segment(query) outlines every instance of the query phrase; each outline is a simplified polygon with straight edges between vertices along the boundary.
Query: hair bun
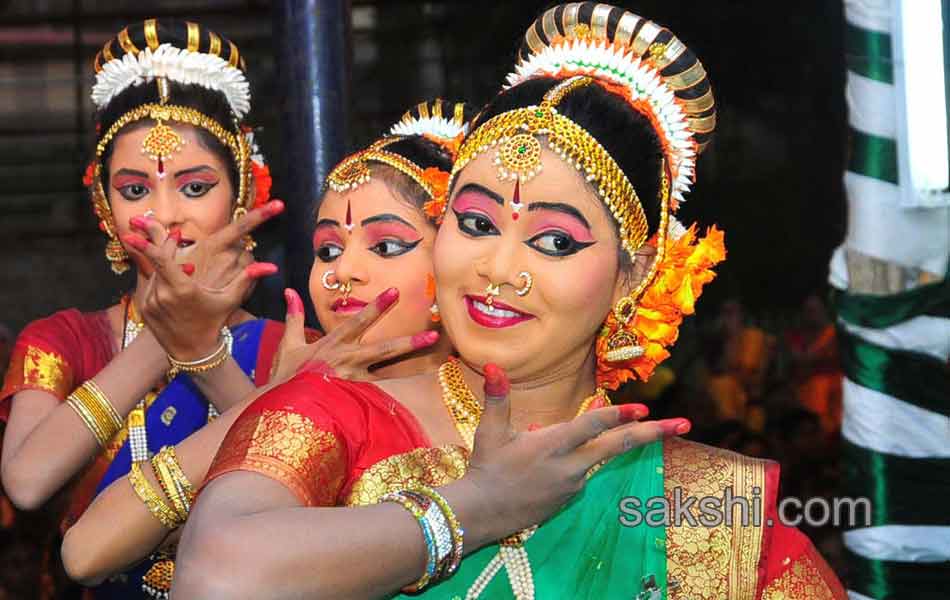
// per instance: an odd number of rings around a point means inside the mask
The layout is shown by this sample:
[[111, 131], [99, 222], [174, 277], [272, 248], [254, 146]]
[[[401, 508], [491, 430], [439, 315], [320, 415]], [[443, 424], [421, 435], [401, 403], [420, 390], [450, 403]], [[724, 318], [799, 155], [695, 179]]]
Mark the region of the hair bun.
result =
[[450, 151], [454, 157], [458, 139], [468, 133], [472, 112], [469, 106], [462, 102], [451, 102], [438, 98], [433, 100], [422, 102], [408, 110], [396, 124], [389, 131], [389, 135], [412, 136], [416, 135], [424, 136]]
[[231, 41], [196, 23], [171, 19], [148, 19], [143, 22], [127, 26], [116, 36], [108, 40], [97, 54], [94, 63], [97, 78], [92, 91], [92, 100], [100, 110], [125, 89], [163, 77], [180, 84], [194, 84], [223, 93], [236, 117], [243, 118], [250, 109], [250, 88], [244, 73], [246, 65], [236, 45]]
[[611, 5], [591, 2], [561, 4], [546, 11], [527, 30], [515, 69], [507, 78], [511, 87], [531, 77], [550, 76], [561, 78], [582, 74], [594, 77], [600, 85], [624, 97], [634, 109], [644, 113], [654, 125], [673, 175], [671, 196], [681, 203], [694, 180], [696, 156], [707, 146], [716, 125], [715, 100], [705, 69], [695, 55], [667, 29], [633, 13]]

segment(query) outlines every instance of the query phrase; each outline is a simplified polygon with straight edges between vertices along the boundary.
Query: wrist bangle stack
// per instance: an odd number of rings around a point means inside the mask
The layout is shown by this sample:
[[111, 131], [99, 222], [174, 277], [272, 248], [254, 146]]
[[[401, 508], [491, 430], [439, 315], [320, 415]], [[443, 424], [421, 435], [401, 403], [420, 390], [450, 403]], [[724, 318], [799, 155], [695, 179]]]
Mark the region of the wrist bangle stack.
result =
[[145, 477], [138, 462], [132, 462], [128, 478], [136, 494], [145, 505], [153, 516], [165, 527], [170, 530], [176, 529], [183, 521], [176, 512], [165, 503], [160, 494], [155, 491]]
[[446, 500], [437, 491], [424, 486], [415, 489], [396, 492], [383, 496], [380, 500], [398, 503], [413, 515], [419, 523], [426, 543], [427, 553], [427, 563], [423, 575], [413, 584], [402, 590], [407, 593], [417, 593], [430, 584], [450, 576], [457, 570], [463, 553], [463, 531], [454, 513]]
[[180, 522], [184, 522], [187, 518], [196, 493], [193, 487], [182, 470], [173, 446], [164, 446], [151, 460], [151, 464], [162, 489], [169, 500]]
[[222, 327], [220, 338], [220, 343], [217, 349], [206, 357], [192, 361], [180, 361], [168, 354], [168, 358], [171, 368], [168, 374], [169, 380], [181, 372], [194, 374], [206, 372], [216, 368], [225, 363], [230, 355], [233, 344], [233, 336], [231, 332], [227, 327]]
[[122, 427], [123, 423], [114, 407], [93, 379], [89, 379], [73, 391], [67, 398], [66, 402], [80, 417], [96, 439], [100, 447], [105, 447], [109, 441]]

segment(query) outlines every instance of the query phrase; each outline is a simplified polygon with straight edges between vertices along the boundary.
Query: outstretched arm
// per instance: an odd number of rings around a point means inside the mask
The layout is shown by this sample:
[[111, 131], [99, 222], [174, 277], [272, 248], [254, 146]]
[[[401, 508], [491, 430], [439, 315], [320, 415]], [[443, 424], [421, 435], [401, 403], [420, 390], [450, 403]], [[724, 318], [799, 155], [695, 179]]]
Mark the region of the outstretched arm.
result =
[[[374, 598], [388, 596], [418, 579], [426, 562], [426, 545], [420, 527], [405, 509], [389, 502], [365, 507], [305, 507], [299, 495], [262, 473], [233, 470], [209, 482], [195, 506], [180, 543], [172, 598]], [[507, 397], [487, 397], [467, 476], [439, 489], [452, 507], [465, 530], [465, 552], [470, 552], [522, 528], [543, 521], [582, 488], [587, 468], [622, 452], [675, 432], [683, 421], [630, 423], [646, 413], [643, 407], [627, 405], [591, 411], [570, 422], [527, 433], [512, 434]]]

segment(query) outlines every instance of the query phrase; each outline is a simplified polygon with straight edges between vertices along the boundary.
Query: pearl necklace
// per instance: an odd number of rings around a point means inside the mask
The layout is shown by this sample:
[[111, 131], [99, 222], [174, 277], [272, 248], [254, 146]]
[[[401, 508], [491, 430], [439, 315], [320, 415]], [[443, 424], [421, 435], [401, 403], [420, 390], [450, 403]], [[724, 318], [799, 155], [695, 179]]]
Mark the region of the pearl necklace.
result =
[[[504, 566], [507, 573], [510, 586], [516, 600], [535, 600], [535, 589], [529, 556], [524, 546], [526, 541], [532, 537], [539, 527], [535, 524], [500, 541], [498, 554], [489, 562], [470, 587], [465, 596], [465, 600], [477, 600]], [[458, 431], [468, 445], [469, 450], [473, 447], [474, 435], [481, 413], [481, 406], [474, 394], [465, 382], [462, 371], [456, 359], [450, 359], [439, 368], [439, 379], [443, 393], [443, 400], [452, 416]], [[594, 394], [586, 398], [580, 405], [575, 417], [587, 411], [595, 400], [600, 399], [604, 405], [609, 405], [610, 401], [604, 388], [597, 388]], [[588, 479], [596, 469], [596, 465], [587, 474]]]

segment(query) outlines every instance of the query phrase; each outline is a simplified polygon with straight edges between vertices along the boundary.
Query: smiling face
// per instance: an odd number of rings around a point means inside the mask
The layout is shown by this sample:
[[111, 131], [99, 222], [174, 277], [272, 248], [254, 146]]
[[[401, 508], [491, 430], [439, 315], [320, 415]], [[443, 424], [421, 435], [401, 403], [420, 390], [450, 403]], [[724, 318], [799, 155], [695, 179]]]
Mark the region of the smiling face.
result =
[[[578, 172], [545, 147], [540, 155], [544, 171], [519, 188], [522, 209], [517, 220], [512, 217], [511, 201], [516, 184], [499, 181], [492, 151], [484, 153], [460, 171], [446, 217], [436, 240], [435, 267], [439, 304], [444, 325], [463, 360], [477, 368], [491, 361], [504, 368], [514, 380], [529, 380], [571, 365], [577, 368], [589, 357], [596, 334], [614, 302], [627, 290], [627, 278], [620, 276], [617, 229], [603, 206]], [[486, 286], [497, 284], [500, 292], [490, 309], [486, 304]], [[528, 272], [533, 280], [531, 290], [521, 297], [515, 292], [527, 283], [521, 272]]]
[[[227, 225], [230, 221], [236, 193], [228, 177], [228, 165], [219, 154], [206, 148], [195, 129], [188, 125], [171, 124], [172, 128], [186, 141], [182, 149], [166, 162], [165, 178], [158, 178], [157, 163], [141, 153], [142, 143], [151, 128], [149, 123], [137, 127], [133, 126], [115, 138], [113, 151], [108, 162], [109, 177], [106, 191], [120, 238], [133, 231], [129, 223], [131, 217], [140, 216], [151, 209], [154, 218], [171, 231], [180, 230], [182, 237], [183, 255], [187, 255], [187, 248], [204, 239]], [[148, 276], [151, 271], [151, 264], [133, 249], [130, 253], [143, 275]]]
[[[433, 247], [436, 230], [419, 209], [387, 182], [388, 177], [374, 176], [372, 180], [346, 193], [327, 191], [320, 206], [313, 242], [315, 257], [310, 277], [309, 288], [319, 321], [326, 331], [331, 331], [388, 288], [395, 287], [400, 291], [399, 300], [380, 321], [374, 324], [362, 338], [364, 343], [417, 333], [436, 326], [431, 319], [430, 308], [434, 300], [427, 284], [432, 273]], [[326, 271], [333, 271], [326, 277], [329, 284], [350, 284], [352, 290], [345, 304], [342, 289], [328, 290], [322, 285]], [[373, 166], [375, 172], [387, 167]], [[347, 222], [353, 225], [348, 231]]]

